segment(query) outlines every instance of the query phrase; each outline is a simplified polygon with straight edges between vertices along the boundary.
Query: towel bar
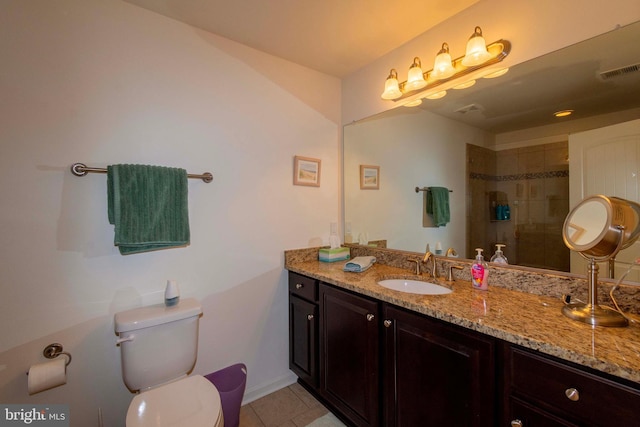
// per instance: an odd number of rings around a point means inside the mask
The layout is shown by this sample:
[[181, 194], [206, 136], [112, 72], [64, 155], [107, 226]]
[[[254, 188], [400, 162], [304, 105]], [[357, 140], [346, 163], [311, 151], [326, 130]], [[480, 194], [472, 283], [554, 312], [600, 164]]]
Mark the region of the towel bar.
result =
[[[107, 173], [107, 169], [103, 168], [96, 168], [88, 167], [82, 163], [74, 163], [71, 167], [71, 171], [73, 175], [78, 176], [84, 176], [88, 173]], [[210, 172], [206, 172], [202, 174], [187, 174], [187, 178], [193, 178], [202, 179], [205, 183], [209, 183], [213, 181], [213, 176]]]
[[[420, 187], [415, 187], [415, 192], [417, 193], [421, 191], [429, 191], [430, 189], [430, 187], [418, 188]], [[454, 190], [449, 190], [450, 193], [454, 192], [452, 191]]]

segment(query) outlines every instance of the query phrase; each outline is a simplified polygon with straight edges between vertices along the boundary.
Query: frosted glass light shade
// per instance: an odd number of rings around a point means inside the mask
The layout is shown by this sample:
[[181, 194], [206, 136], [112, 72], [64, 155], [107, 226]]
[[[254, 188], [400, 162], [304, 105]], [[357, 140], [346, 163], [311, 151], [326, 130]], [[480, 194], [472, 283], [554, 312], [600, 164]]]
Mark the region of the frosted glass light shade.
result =
[[456, 73], [454, 66], [453, 68], [451, 57], [449, 53], [449, 49], [447, 44], [443, 42], [442, 48], [436, 56], [433, 69], [430, 75], [432, 78], [440, 80], [441, 79], [446, 79], [452, 76]]
[[408, 91], [411, 91], [420, 89], [425, 87], [427, 84], [422, 71], [420, 59], [415, 56], [414, 61], [409, 70], [407, 82], [404, 88]]
[[402, 93], [399, 88], [399, 84], [397, 78], [397, 73], [395, 69], [392, 69], [385, 83], [385, 88], [382, 94], [381, 93], [381, 98], [387, 100], [393, 100], [398, 98], [402, 96]]
[[476, 66], [485, 62], [491, 58], [491, 54], [487, 51], [485, 39], [482, 35], [482, 31], [480, 27], [476, 27], [467, 44], [466, 53], [461, 63], [467, 67]]

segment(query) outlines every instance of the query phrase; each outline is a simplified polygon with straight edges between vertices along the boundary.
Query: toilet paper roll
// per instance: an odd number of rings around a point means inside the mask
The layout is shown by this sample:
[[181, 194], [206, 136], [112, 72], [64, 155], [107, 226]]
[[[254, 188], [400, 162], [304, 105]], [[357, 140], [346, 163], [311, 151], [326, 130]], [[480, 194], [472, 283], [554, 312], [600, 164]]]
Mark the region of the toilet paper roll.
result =
[[29, 370], [28, 375], [28, 391], [30, 395], [41, 392], [60, 385], [66, 384], [66, 357], [59, 357], [54, 360], [48, 362], [32, 365]]

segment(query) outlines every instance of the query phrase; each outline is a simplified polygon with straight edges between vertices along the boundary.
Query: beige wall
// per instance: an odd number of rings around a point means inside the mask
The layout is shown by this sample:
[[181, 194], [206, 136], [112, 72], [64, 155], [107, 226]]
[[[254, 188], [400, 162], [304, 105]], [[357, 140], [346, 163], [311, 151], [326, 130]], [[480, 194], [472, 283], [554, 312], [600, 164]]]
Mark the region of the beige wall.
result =
[[503, 38], [512, 42], [512, 52], [503, 64], [511, 66], [614, 29], [618, 25], [624, 25], [640, 20], [640, 2], [633, 0], [598, 1], [570, 0], [561, 1], [551, 0], [482, 0], [455, 16], [347, 77], [343, 81], [343, 94], [342, 123], [347, 124], [398, 106], [394, 102], [380, 100], [385, 80], [391, 68], [397, 68], [400, 81], [406, 80], [406, 74], [413, 57], [420, 56], [423, 64], [430, 64], [444, 41], [448, 42], [453, 58], [463, 56], [467, 40], [476, 25], [481, 25], [486, 40], [490, 42]]
[[[262, 53], [120, 1], [48, 0], [3, 1], [0, 29], [1, 86], [0, 119], [0, 226], [2, 238], [0, 258], [0, 403], [70, 403], [72, 427], [98, 426], [98, 409], [103, 411], [104, 426], [121, 427], [131, 394], [123, 387], [113, 325], [113, 313], [137, 305], [161, 302], [167, 278], [179, 281], [183, 297], [198, 297], [204, 305], [196, 373], [209, 373], [241, 360], [248, 365], [248, 395], [255, 396], [295, 380], [288, 368], [287, 278], [283, 267], [283, 250], [327, 243], [331, 224], [339, 219], [340, 81]], [[68, 166], [76, 161], [98, 167], [123, 162], [178, 166], [195, 173], [213, 172], [212, 184], [189, 180], [190, 247], [122, 257], [113, 246], [113, 230], [106, 218], [106, 176], [72, 177]], [[73, 356], [66, 385], [28, 397], [25, 373], [31, 364], [43, 362], [42, 349], [51, 342], [60, 342]], [[302, 155], [322, 159], [322, 179], [320, 188], [292, 186], [293, 155]]]

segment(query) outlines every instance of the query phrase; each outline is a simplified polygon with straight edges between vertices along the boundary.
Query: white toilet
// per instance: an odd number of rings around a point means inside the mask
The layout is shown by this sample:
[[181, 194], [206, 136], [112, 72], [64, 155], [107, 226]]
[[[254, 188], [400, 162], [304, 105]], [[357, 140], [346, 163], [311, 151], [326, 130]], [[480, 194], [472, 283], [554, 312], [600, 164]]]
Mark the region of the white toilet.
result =
[[117, 342], [121, 348], [122, 372], [124, 382], [131, 391], [138, 392], [129, 406], [126, 418], [126, 427], [163, 427], [167, 426], [194, 427], [223, 427], [224, 423], [220, 396], [214, 385], [201, 375], [187, 375], [194, 367], [197, 354], [199, 317], [202, 313], [201, 304], [195, 299], [184, 299], [177, 306], [167, 307], [163, 304], [137, 308], [115, 314], [115, 331], [120, 337]]

